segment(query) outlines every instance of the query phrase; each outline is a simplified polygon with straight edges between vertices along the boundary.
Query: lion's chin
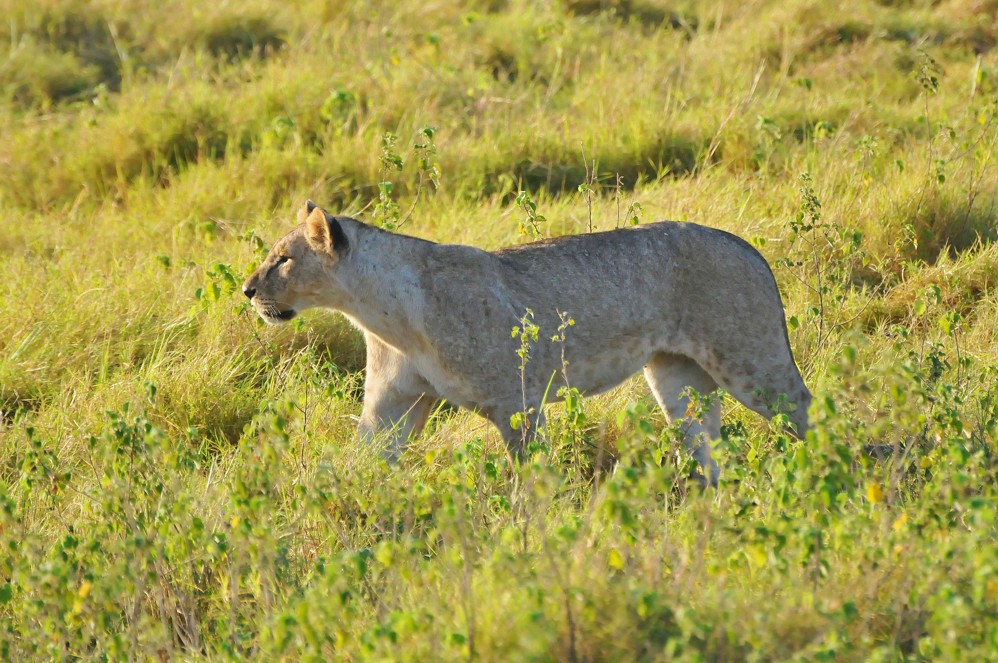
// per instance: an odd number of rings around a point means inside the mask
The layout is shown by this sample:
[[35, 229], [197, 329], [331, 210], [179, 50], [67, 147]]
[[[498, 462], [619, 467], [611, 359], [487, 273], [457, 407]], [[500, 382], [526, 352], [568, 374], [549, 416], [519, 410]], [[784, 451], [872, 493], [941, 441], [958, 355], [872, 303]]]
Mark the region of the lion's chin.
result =
[[297, 310], [291, 309], [279, 310], [263, 312], [260, 312], [261, 318], [267, 323], [273, 325], [278, 325], [289, 321], [295, 318], [298, 314]]

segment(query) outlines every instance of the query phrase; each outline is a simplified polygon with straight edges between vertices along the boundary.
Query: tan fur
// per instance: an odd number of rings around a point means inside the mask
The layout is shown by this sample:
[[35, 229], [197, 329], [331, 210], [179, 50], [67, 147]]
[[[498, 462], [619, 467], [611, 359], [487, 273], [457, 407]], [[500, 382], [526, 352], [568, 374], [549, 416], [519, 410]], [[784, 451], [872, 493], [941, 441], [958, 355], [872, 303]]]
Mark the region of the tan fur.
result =
[[[710, 454], [710, 442], [720, 436], [720, 405], [714, 405], [700, 420], [691, 419], [684, 389], [690, 386], [703, 395], [721, 387], [752, 410], [771, 417], [780, 394], [786, 395], [790, 420], [803, 435], [811, 396], [802, 380], [789, 347], [781, 299], [769, 265], [748, 243], [728, 233], [690, 223], [661, 222], [621, 230], [566, 237], [490, 252], [466, 246], [438, 244], [383, 231], [344, 217], [332, 217], [310, 202], [297, 215], [301, 224], [277, 242], [259, 269], [246, 282], [243, 289], [265, 321], [276, 324], [311, 306], [339, 309], [364, 332], [367, 344], [367, 376], [360, 432], [367, 438], [384, 431], [393, 457], [423, 426], [435, 400], [442, 398], [475, 411], [494, 423], [511, 449], [517, 452], [523, 441], [509, 421], [526, 404], [539, 410], [545, 394], [552, 400], [567, 373], [567, 382], [588, 395], [614, 387], [641, 369], [669, 420], [685, 420], [687, 441], [711, 484], [720, 473]], [[517, 339], [509, 334], [529, 309], [541, 331], [521, 381]], [[550, 342], [560, 323], [560, 312], [575, 318], [562, 344]]]

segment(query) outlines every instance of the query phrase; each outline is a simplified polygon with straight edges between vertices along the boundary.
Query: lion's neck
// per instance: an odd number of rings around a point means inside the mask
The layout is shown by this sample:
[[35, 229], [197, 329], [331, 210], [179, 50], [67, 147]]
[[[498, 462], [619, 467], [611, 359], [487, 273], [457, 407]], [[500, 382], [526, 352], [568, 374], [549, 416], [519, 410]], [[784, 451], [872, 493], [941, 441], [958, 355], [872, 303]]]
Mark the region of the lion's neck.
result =
[[421, 341], [417, 332], [423, 297], [417, 271], [413, 264], [421, 252], [433, 245], [413, 238], [363, 229], [353, 234], [354, 245], [349, 267], [341, 272], [342, 285], [349, 297], [338, 308], [366, 333], [372, 333], [387, 343], [400, 348], [409, 347]]

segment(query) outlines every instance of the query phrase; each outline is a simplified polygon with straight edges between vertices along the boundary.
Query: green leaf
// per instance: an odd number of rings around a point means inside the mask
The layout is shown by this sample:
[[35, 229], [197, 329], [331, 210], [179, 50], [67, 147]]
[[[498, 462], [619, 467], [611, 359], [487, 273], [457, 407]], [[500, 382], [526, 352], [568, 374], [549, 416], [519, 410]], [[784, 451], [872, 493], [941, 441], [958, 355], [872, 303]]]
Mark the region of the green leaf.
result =
[[851, 363], [855, 363], [857, 355], [855, 347], [848, 345], [843, 348], [843, 356], [847, 362]]
[[609, 551], [607, 562], [610, 567], [619, 570], [624, 570], [624, 559], [618, 549], [614, 548]]

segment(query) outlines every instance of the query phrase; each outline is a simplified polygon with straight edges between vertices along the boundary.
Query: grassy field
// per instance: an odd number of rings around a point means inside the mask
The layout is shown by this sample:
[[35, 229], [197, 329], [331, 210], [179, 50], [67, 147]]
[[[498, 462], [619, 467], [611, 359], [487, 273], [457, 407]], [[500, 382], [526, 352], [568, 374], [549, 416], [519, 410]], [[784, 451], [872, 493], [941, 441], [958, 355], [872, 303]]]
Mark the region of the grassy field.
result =
[[[996, 0], [746, 0], [378, 1], [0, 0], [0, 480], [0, 658], [7, 660], [775, 660], [998, 660], [998, 290], [998, 48]], [[785, 299], [793, 349], [814, 396], [814, 430], [801, 442], [726, 397], [720, 488], [702, 492], [687, 457], [640, 379], [600, 397], [551, 407], [548, 436], [521, 468], [511, 470], [496, 431], [474, 415], [442, 408], [397, 467], [388, 467], [353, 437], [363, 381], [363, 338], [333, 312], [311, 311], [284, 328], [265, 327], [246, 305], [238, 288], [307, 197], [337, 211], [420, 237], [487, 247], [668, 218], [721, 227], [751, 240], [772, 264]], [[865, 454], [867, 444], [894, 448], [886, 461]]]

